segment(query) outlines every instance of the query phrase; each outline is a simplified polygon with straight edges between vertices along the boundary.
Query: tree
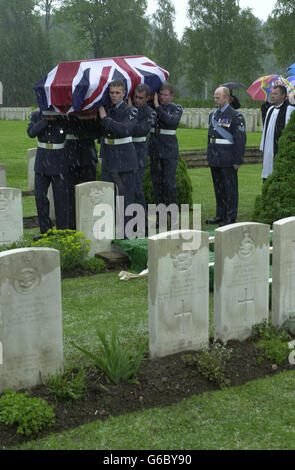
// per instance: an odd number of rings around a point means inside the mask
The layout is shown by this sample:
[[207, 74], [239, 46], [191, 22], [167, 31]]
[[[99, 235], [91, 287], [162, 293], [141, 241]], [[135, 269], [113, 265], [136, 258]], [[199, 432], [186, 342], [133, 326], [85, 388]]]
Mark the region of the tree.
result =
[[281, 0], [276, 2], [276, 4], [271, 16], [268, 20], [268, 28], [274, 37], [273, 46], [273, 51], [279, 65], [287, 69], [288, 66], [295, 61], [295, 53], [294, 49], [295, 37], [295, 30], [294, 26], [295, 22], [295, 0]]
[[181, 74], [180, 53], [180, 43], [174, 30], [173, 24], [175, 20], [175, 9], [171, 1], [172, 0], [158, 0], [158, 8], [156, 12], [153, 16], [154, 24], [152, 42], [151, 46], [153, 53], [153, 58], [160, 66], [169, 71], [170, 74], [169, 81], [176, 83]]
[[148, 21], [144, 16], [147, 5], [146, 0], [63, 0], [62, 7], [59, 11], [59, 19], [60, 23], [69, 23], [78, 41], [87, 41], [88, 49], [93, 58], [123, 55], [130, 55], [141, 54], [145, 46], [146, 38], [148, 31]]
[[256, 198], [253, 220], [262, 223], [272, 224], [274, 221], [294, 215], [295, 211], [295, 188], [294, 184], [295, 174], [294, 158], [295, 150], [295, 112], [293, 112], [287, 125], [283, 131], [279, 140], [278, 153], [275, 155], [273, 173], [267, 179], [263, 185], [262, 190], [262, 194]]
[[35, 101], [33, 87], [48, 71], [51, 66], [51, 62], [50, 47], [41, 29], [40, 22], [38, 15], [34, 13], [34, 1], [30, 0], [0, 0], [0, 79], [3, 83], [4, 95], [4, 104], [8, 106], [23, 106], [32, 105]]
[[231, 80], [240, 81], [247, 83], [251, 83], [261, 69], [261, 60], [265, 51], [261, 29], [261, 23], [253, 15], [249, 9], [241, 10], [236, 0], [189, 0], [189, 9], [188, 13], [191, 23], [191, 27], [186, 29], [184, 35], [185, 55], [189, 82], [192, 90], [200, 92], [204, 87], [205, 82], [210, 83], [213, 89], [221, 83]]

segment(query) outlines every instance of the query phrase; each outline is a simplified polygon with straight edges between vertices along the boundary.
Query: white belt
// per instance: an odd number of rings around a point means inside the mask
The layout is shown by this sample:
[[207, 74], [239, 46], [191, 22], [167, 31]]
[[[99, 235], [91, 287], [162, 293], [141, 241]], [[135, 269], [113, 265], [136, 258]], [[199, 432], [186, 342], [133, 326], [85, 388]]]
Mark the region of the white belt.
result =
[[65, 147], [65, 143], [57, 144], [51, 143], [47, 143], [39, 142], [38, 140], [38, 147], [43, 148], [49, 150], [54, 150], [63, 149]]
[[66, 136], [66, 140], [79, 140], [78, 137], [74, 136], [76, 135], [71, 134], [67, 134]]
[[142, 142], [146, 142], [147, 139], [145, 135], [144, 137], [134, 137], [132, 138], [133, 142], [137, 142], [135, 143]]
[[210, 138], [210, 143], [216, 144], [220, 144], [233, 145], [233, 142], [228, 141], [230, 140], [224, 139], [219, 139], [212, 137], [214, 138]]
[[157, 134], [174, 135], [176, 135], [176, 130], [163, 129], [153, 128], [152, 128], [150, 132]]
[[124, 138], [113, 139], [109, 138], [104, 138], [104, 143], [108, 145], [115, 145], [126, 144], [132, 142], [132, 137], [128, 137]]

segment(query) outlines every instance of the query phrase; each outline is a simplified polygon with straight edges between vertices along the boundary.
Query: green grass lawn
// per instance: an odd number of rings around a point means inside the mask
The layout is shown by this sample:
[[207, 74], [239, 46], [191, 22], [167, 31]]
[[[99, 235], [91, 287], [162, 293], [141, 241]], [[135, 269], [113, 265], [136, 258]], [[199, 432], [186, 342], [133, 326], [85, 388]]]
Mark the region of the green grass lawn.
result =
[[[192, 397], [170, 407], [150, 409], [117, 417], [110, 417], [105, 422], [98, 421], [22, 445], [18, 449], [90, 449], [95, 450], [126, 449], [171, 449], [295, 449], [295, 411], [294, 407], [295, 391], [295, 371], [252, 382], [240, 387], [235, 387]], [[148, 335], [148, 288], [147, 277], [126, 282], [119, 280], [118, 271], [77, 279], [66, 279], [62, 281], [62, 301], [65, 368], [88, 365], [88, 360], [71, 345], [72, 341], [95, 352], [97, 341], [96, 329], [111, 331], [112, 325], [118, 326], [122, 341], [130, 343], [146, 340]], [[0, 162], [7, 166], [7, 186], [27, 189], [27, 149], [35, 146], [35, 142], [26, 136], [27, 122], [0, 121]], [[261, 190], [261, 165], [244, 165], [239, 171], [239, 184], [240, 192], [238, 221], [250, 221], [256, 196]], [[193, 202], [202, 205], [202, 222], [208, 216], [215, 215], [215, 200], [209, 168], [188, 170], [193, 186]], [[179, 129], [180, 149], [186, 150], [206, 147], [206, 130]], [[33, 198], [24, 197], [24, 215], [34, 215], [35, 210]], [[260, 134], [250, 136], [251, 146], [258, 146]], [[25, 236], [31, 238], [39, 229], [25, 230]], [[210, 293], [210, 311], [213, 311], [213, 295]]]

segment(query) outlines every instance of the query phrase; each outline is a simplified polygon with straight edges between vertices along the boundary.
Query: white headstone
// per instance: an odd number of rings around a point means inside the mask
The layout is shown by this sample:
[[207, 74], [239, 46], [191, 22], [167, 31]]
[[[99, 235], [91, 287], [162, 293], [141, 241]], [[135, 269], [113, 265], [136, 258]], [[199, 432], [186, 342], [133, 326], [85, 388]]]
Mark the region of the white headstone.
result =
[[[209, 335], [209, 314], [208, 309], [209, 287], [209, 273], [208, 262], [209, 258], [208, 245], [208, 232], [185, 230], [162, 233], [149, 238], [148, 245], [149, 291], [149, 348], [151, 357], [162, 357], [183, 351], [198, 350], [208, 347]], [[194, 237], [191, 245], [186, 241]]]
[[269, 225], [249, 223], [236, 223], [215, 230], [215, 242], [214, 255], [215, 259], [214, 274], [214, 316], [215, 338], [225, 342], [231, 339], [245, 340], [251, 333], [252, 326], [268, 319], [269, 309]]
[[109, 182], [96, 181], [79, 184], [75, 186], [76, 208], [76, 225], [77, 231], [84, 232], [86, 239], [91, 240], [91, 249], [89, 253], [90, 258], [99, 252], [111, 251], [111, 243], [115, 236], [115, 207], [114, 184]]
[[275, 222], [273, 225], [273, 243], [272, 266], [272, 323], [276, 326], [281, 326], [284, 321], [288, 318], [288, 314], [295, 311], [295, 217], [289, 217]]
[[13, 188], [0, 187], [0, 245], [6, 244], [10, 244], [22, 238], [23, 234], [23, 222], [22, 199], [22, 190]]
[[0, 105], [4, 104], [3, 103], [3, 86], [1, 80], [0, 82]]
[[40, 376], [53, 375], [63, 370], [62, 318], [61, 301], [60, 259], [60, 251], [44, 248], [25, 248], [0, 252], [0, 348], [1, 352], [0, 363], [0, 392], [4, 389], [11, 388], [15, 389], [28, 388], [40, 383]]
[[2, 164], [0, 164], [0, 187], [5, 187], [6, 185], [6, 166]]

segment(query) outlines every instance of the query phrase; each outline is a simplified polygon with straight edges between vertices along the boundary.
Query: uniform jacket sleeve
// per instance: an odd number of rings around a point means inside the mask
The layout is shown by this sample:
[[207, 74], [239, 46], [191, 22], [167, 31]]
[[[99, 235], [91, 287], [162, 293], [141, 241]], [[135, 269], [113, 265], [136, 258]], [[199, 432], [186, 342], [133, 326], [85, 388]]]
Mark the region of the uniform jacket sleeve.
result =
[[126, 105], [119, 113], [118, 110], [113, 117], [107, 116], [100, 121], [103, 128], [112, 135], [116, 138], [122, 138], [132, 136], [137, 123], [137, 118], [136, 120], [137, 113], [137, 109]]
[[156, 117], [156, 113], [152, 108], [148, 107], [148, 108], [143, 110], [143, 112], [139, 109], [133, 134], [133, 137], [142, 137], [147, 135], [152, 127], [155, 125]]
[[164, 106], [166, 105], [161, 105], [157, 108], [156, 109], [157, 116], [158, 118], [165, 126], [166, 127], [170, 129], [176, 129], [178, 126], [182, 116], [183, 110], [181, 106], [177, 104], [172, 104], [172, 106], [170, 105]]
[[42, 114], [38, 111], [34, 111], [31, 115], [29, 124], [27, 130], [29, 137], [34, 138], [41, 134], [44, 130], [48, 127], [49, 123], [46, 119], [42, 118]]

